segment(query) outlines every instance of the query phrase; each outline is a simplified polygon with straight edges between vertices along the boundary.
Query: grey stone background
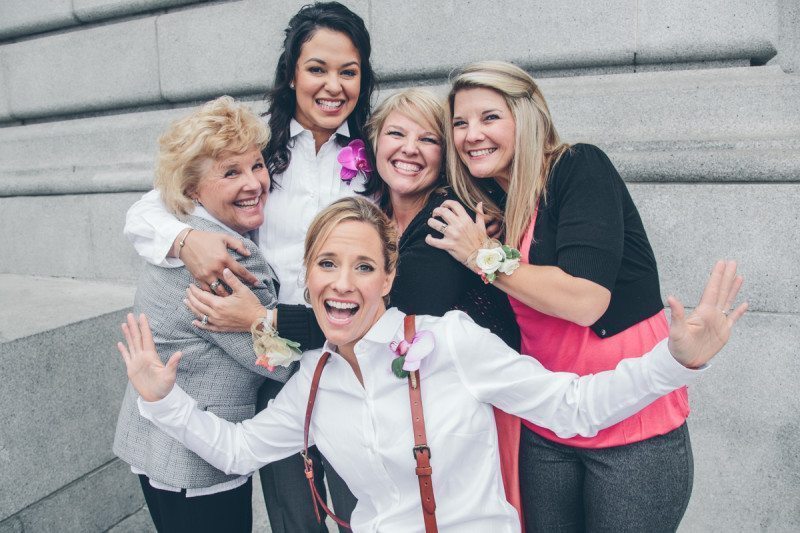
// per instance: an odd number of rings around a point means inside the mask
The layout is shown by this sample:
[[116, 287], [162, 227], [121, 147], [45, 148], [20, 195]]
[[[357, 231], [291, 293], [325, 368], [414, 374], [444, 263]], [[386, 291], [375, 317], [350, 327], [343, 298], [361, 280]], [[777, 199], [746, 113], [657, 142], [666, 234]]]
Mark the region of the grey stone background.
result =
[[[539, 78], [559, 130], [566, 140], [592, 142], [606, 149], [626, 179], [645, 222], [659, 262], [664, 294], [674, 293], [694, 303], [709, 265], [718, 257], [740, 259], [751, 310], [711, 372], [691, 390], [693, 413], [690, 419], [696, 464], [694, 494], [680, 531], [800, 531], [799, 365], [795, 359], [799, 342], [798, 238], [800, 175], [800, 6], [797, 0], [683, 0], [423, 1], [347, 0], [366, 19], [374, 41], [374, 62], [385, 90], [414, 84], [444, 88], [450, 68], [481, 59], [505, 59], [523, 66]], [[256, 108], [271, 78], [285, 24], [303, 1], [252, 0], [213, 2], [183, 0], [0, 0], [0, 401], [0, 532], [138, 530], [150, 528], [135, 477], [111, 454], [111, 441], [125, 378], [114, 347], [119, 322], [130, 305], [139, 262], [121, 234], [125, 209], [150, 187], [156, 136], [183, 108], [225, 93], [252, 100]]]

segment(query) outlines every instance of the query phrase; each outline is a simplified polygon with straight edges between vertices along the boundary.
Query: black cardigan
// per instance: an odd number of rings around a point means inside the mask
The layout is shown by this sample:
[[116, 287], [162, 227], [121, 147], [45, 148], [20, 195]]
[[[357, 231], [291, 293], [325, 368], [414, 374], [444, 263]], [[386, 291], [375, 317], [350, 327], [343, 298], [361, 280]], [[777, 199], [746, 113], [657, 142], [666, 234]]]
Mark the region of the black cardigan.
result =
[[604, 152], [592, 145], [576, 144], [562, 156], [551, 172], [548, 180], [546, 198], [540, 201], [529, 259], [530, 264], [558, 266], [568, 274], [590, 280], [610, 290], [611, 298], [608, 309], [591, 328], [599, 337], [610, 337], [663, 310], [656, 261], [639, 214], [622, 179]]
[[[489, 329], [517, 351], [520, 344], [519, 332], [513, 312], [507, 297], [503, 292], [491, 285], [485, 285], [477, 274], [473, 273], [454, 259], [445, 251], [431, 247], [425, 241], [425, 235], [442, 236], [427, 225], [427, 220], [431, 217], [433, 209], [439, 206], [447, 199], [457, 199], [448, 188], [441, 192], [434, 192], [425, 206], [409, 224], [399, 241], [399, 255], [397, 272], [391, 292], [389, 304], [408, 314], [421, 314], [439, 316], [453, 309], [464, 311], [479, 325]], [[300, 342], [304, 350], [319, 348], [324, 342], [324, 338], [311, 309], [303, 305], [282, 305], [278, 306], [278, 330], [281, 336]]]

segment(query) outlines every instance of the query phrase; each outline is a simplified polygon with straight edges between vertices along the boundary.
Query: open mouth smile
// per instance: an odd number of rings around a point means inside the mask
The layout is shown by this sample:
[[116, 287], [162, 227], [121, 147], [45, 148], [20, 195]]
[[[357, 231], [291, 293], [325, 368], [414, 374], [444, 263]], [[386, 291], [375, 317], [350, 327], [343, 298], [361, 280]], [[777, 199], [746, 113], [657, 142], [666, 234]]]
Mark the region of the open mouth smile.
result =
[[322, 99], [316, 99], [315, 102], [323, 111], [334, 112], [339, 110], [344, 104], [344, 100]]
[[477, 150], [472, 150], [468, 151], [468, 155], [472, 158], [477, 158], [489, 155], [495, 152], [498, 148], [487, 148], [483, 149]]
[[418, 164], [402, 161], [392, 161], [391, 163], [394, 168], [406, 172], [417, 173], [422, 170], [423, 166]]
[[328, 299], [324, 301], [326, 313], [331, 322], [335, 323], [344, 324], [348, 323], [361, 307], [354, 302], [350, 302], [337, 300]]

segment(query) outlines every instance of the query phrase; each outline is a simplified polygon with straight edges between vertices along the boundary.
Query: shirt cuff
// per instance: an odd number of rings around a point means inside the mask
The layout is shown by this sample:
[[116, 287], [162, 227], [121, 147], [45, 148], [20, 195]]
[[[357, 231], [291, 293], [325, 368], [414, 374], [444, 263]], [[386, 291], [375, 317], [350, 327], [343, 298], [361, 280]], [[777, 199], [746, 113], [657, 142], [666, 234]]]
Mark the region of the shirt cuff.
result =
[[676, 389], [690, 384], [694, 381], [709, 368], [707, 364], [697, 369], [687, 368], [674, 358], [668, 348], [668, 337], [657, 344], [655, 347], [647, 356], [651, 365], [651, 375], [658, 387], [668, 391]]
[[152, 421], [174, 415], [181, 411], [182, 406], [190, 405], [193, 407], [194, 401], [179, 385], [175, 384], [172, 389], [165, 397], [160, 400], [152, 402], [145, 401], [140, 395], [137, 399], [137, 404], [140, 414], [145, 418]]

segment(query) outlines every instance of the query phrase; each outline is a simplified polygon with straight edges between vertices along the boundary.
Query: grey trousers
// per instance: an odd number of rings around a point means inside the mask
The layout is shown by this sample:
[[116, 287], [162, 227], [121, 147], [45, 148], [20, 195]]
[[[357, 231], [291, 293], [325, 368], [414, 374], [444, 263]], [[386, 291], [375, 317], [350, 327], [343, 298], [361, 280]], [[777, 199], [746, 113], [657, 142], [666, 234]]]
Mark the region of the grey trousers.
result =
[[674, 532], [682, 519], [690, 498], [693, 481], [693, 459], [688, 429], [685, 424], [666, 434], [628, 445], [596, 449], [570, 447], [544, 439], [523, 426], [520, 449], [520, 484], [526, 530], [530, 532]]
[[[328, 533], [325, 522], [318, 524], [314, 511], [314, 504], [304, 472], [304, 463], [299, 453], [291, 457], [270, 464], [260, 469], [259, 473], [270, 525], [273, 533]], [[316, 487], [322, 497], [327, 496], [322, 471], [327, 478], [333, 509], [337, 516], [348, 522], [357, 501], [344, 482], [325, 460], [315, 447], [310, 447], [309, 453], [314, 463]], [[268, 379], [259, 390], [257, 407], [259, 411], [266, 407], [268, 401], [276, 396], [282, 387], [280, 383]], [[320, 515], [325, 519], [326, 515], [320, 508]], [[340, 531], [344, 533], [349, 530], [339, 527]]]

